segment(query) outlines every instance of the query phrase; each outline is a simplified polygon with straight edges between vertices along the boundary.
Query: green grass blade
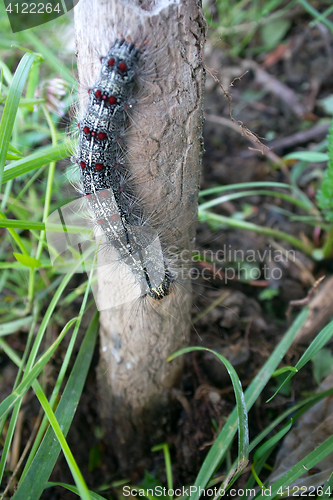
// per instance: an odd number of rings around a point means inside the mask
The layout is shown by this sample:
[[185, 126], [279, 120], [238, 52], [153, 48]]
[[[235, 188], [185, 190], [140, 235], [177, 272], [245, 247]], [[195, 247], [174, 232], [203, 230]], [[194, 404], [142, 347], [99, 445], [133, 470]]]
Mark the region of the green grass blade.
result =
[[[48, 489], [48, 487], [57, 486], [61, 486], [66, 489], [78, 495], [79, 495], [79, 493], [78, 489], [74, 486], [68, 484], [57, 482], [48, 482], [46, 486]], [[89, 491], [90, 495], [92, 500], [106, 500], [105, 498], [90, 490]]]
[[289, 234], [282, 231], [267, 227], [262, 227], [250, 222], [239, 220], [210, 212], [201, 210], [199, 206], [198, 214], [200, 221], [205, 222], [212, 222], [233, 227], [234, 228], [246, 230], [254, 232], [260, 234], [287, 241], [295, 247], [300, 249], [306, 254], [312, 256], [313, 248], [312, 244], [305, 244], [299, 239]]
[[72, 86], [76, 87], [77, 83], [76, 79], [74, 77], [61, 62], [54, 54], [53, 52], [46, 47], [45, 43], [32, 32], [32, 30], [26, 30], [22, 35], [26, 41], [32, 44], [34, 48], [37, 52], [41, 53], [44, 59], [51, 68]]
[[[27, 270], [27, 267], [22, 264], [19, 262], [0, 262], [0, 270], [3, 269], [14, 269]], [[38, 269], [49, 269], [53, 267], [50, 261], [42, 260], [41, 259], [41, 264]]]
[[19, 229], [40, 231], [45, 230], [45, 224], [41, 222], [26, 221], [10, 219], [0, 219], [0, 227], [11, 229], [15, 228]]
[[288, 424], [278, 432], [271, 438], [264, 443], [263, 445], [258, 448], [254, 454], [253, 459], [254, 462], [258, 462], [259, 459], [276, 444], [288, 433], [293, 423], [292, 418], [289, 424]]
[[0, 336], [4, 336], [9, 335], [18, 331], [22, 328], [29, 326], [30, 326], [33, 320], [33, 316], [27, 316], [27, 317], [16, 320], [6, 323], [1, 324], [0, 327]]
[[199, 192], [199, 197], [202, 197], [236, 189], [252, 188], [273, 187], [279, 188], [294, 189], [290, 184], [275, 182], [268, 182], [248, 182], [244, 183], [230, 184], [222, 186], [216, 186]]
[[6, 100], [0, 125], [0, 190], [2, 183], [4, 168], [10, 140], [21, 96], [31, 67], [38, 54], [26, 53], [22, 58], [17, 68], [12, 81]]
[[224, 365], [227, 370], [232, 382], [236, 400], [237, 420], [239, 441], [238, 452], [238, 470], [242, 470], [247, 465], [248, 461], [249, 447], [248, 426], [247, 411], [244, 396], [238, 376], [235, 370], [229, 361], [221, 355], [210, 349], [202, 347], [189, 347], [178, 351], [169, 357], [167, 361], [170, 361], [182, 354], [195, 351], [207, 351], [212, 353], [217, 356]]
[[80, 496], [82, 500], [91, 500], [90, 494], [83, 477], [78, 467], [71, 451], [62, 432], [61, 428], [43, 391], [37, 381], [35, 380], [33, 387], [37, 397], [40, 402], [61, 447], [66, 460], [71, 471], [73, 477], [78, 489]]
[[333, 319], [329, 324], [324, 327], [311, 343], [304, 353], [295, 366], [295, 371], [289, 374], [277, 390], [273, 395], [267, 402], [271, 401], [280, 390], [284, 384], [288, 381], [309, 361], [317, 354], [333, 336]]
[[[247, 410], [249, 411], [267, 383], [283, 357], [292, 343], [297, 333], [308, 317], [309, 311], [306, 307], [298, 316], [279, 343], [270, 357], [261, 369], [248, 387], [244, 394]], [[229, 418], [207, 455], [196, 479], [195, 484], [198, 491], [191, 496], [191, 500], [199, 500], [199, 486], [204, 489], [222, 461], [232, 441], [237, 429], [237, 410], [235, 407]]]
[[308, 470], [315, 466], [329, 454], [333, 452], [333, 436], [331, 436], [317, 447], [314, 450], [301, 460], [278, 480], [270, 486], [270, 494], [265, 496], [266, 500], [273, 499], [277, 495], [279, 490], [285, 488], [291, 484], [301, 476]]
[[[172, 469], [170, 453], [169, 447], [168, 443], [163, 443], [158, 445], [157, 445], [152, 448], [151, 451], [155, 452], [156, 451], [162, 450], [164, 455], [165, 465], [166, 474], [167, 478], [167, 484], [168, 490], [173, 490], [173, 482]], [[172, 495], [168, 495], [169, 500], [173, 499]]]
[[295, 151], [284, 156], [284, 160], [294, 160], [294, 159], [303, 161], [314, 162], [326, 162], [329, 160], [329, 156], [325, 153], [318, 152], [304, 151]]
[[58, 161], [69, 156], [71, 152], [70, 140], [67, 140], [56, 146], [49, 146], [41, 149], [21, 159], [11, 163], [10, 166], [6, 167], [3, 174], [3, 183], [15, 178], [30, 171], [38, 168], [53, 161]]
[[333, 491], [333, 473], [332, 473], [323, 486], [322, 491], [323, 491], [323, 495], [322, 496], [318, 496], [316, 500], [329, 500], [327, 499], [331, 498], [331, 494]]
[[[66, 436], [75, 413], [86, 378], [93, 353], [98, 330], [98, 313], [96, 313], [90, 324], [81, 346], [80, 350], [56, 411], [55, 415], [61, 427], [64, 436]], [[43, 440], [29, 469], [17, 489], [12, 500], [38, 500], [44, 489], [55, 464], [61, 449], [52, 428], [48, 428]]]
[[[70, 341], [59, 373], [49, 401], [51, 408], [54, 408], [57, 403], [58, 396], [72, 355], [75, 343], [83, 315], [85, 311], [90, 287], [90, 281], [93, 275], [92, 271], [89, 278], [88, 285], [85, 290], [85, 294], [80, 308], [79, 319], [76, 324]], [[34, 442], [24, 468], [22, 475], [23, 477], [30, 464], [33, 459], [47, 428], [48, 421], [45, 415], [44, 415], [37, 434], [35, 437]]]
[[308, 206], [293, 196], [288, 194], [275, 191], [267, 190], [251, 190], [249, 191], [243, 191], [235, 193], [231, 193], [214, 199], [199, 205], [200, 210], [206, 210], [217, 205], [236, 199], [248, 196], [265, 195], [280, 198], [293, 204], [298, 207], [308, 211]]
[[14, 407], [11, 417], [6, 436], [5, 442], [3, 446], [1, 459], [0, 462], [0, 483], [2, 483], [3, 476], [5, 469], [8, 457], [9, 450], [11, 445], [16, 426], [17, 420], [21, 406], [22, 400], [19, 400]]
[[0, 417], [1, 419], [26, 392], [30, 387], [33, 382], [38, 376], [53, 354], [63, 338], [69, 329], [76, 320], [75, 318], [68, 322], [56, 340], [46, 351], [39, 359], [31, 370], [23, 378], [21, 383], [17, 387], [14, 392], [3, 401], [0, 405]]
[[21, 364], [21, 358], [19, 357], [14, 349], [12, 349], [12, 347], [7, 344], [7, 342], [0, 338], [0, 347], [6, 354], [11, 361], [18, 366], [22, 365]]
[[306, 11], [312, 15], [315, 19], [315, 20], [319, 20], [330, 29], [331, 33], [333, 33], [333, 23], [329, 20], [327, 19], [311, 5], [310, 4], [310, 3], [305, 0], [298, 0], [299, 3], [303, 6]]

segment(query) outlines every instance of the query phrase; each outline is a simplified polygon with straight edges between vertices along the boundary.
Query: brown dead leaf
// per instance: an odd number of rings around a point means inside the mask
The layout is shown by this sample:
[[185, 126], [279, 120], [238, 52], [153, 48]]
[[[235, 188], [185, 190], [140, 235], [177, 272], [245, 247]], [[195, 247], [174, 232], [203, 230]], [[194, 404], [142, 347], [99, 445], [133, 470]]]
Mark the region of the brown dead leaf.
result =
[[286, 53], [290, 48], [290, 43], [286, 43], [288, 44], [279, 44], [274, 50], [269, 53], [268, 53], [263, 62], [263, 67], [267, 68], [275, 64], [281, 60], [284, 57]]

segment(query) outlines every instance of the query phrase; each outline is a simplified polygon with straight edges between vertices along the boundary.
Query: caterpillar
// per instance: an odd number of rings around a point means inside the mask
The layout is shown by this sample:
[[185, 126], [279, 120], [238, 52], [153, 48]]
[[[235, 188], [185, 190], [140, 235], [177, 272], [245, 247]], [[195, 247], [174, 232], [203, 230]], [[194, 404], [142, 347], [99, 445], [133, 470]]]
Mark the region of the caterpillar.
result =
[[[159, 234], [147, 221], [131, 174], [131, 167], [127, 159], [125, 138], [129, 123], [129, 110], [135, 105], [134, 94], [138, 90], [137, 79], [143, 45], [136, 46], [132, 41], [122, 38], [115, 41], [105, 56], [100, 59], [101, 65], [100, 75], [95, 84], [88, 89], [88, 100], [85, 112], [78, 124], [79, 132], [78, 151], [72, 159], [79, 167], [82, 193], [85, 199], [81, 202], [73, 202], [52, 215], [48, 220], [48, 224], [61, 223], [64, 229], [64, 235], [54, 237], [47, 231], [49, 246], [58, 248], [58, 254], [64, 254], [69, 248], [78, 247], [81, 259], [85, 262], [84, 270], [88, 270], [92, 263], [83, 258], [82, 252], [86, 238], [83, 234], [68, 233], [68, 226], [80, 223], [85, 226], [90, 219], [96, 224], [94, 234], [89, 236], [90, 244], [98, 252], [98, 268], [102, 267], [105, 273], [114, 272], [114, 263], [121, 266], [121, 273], [128, 275], [129, 269], [136, 292], [134, 296], [148, 297], [156, 301], [160, 301], [170, 294], [175, 277], [164, 255]], [[124, 293], [110, 304], [116, 305], [133, 300], [133, 293]], [[104, 305], [98, 304], [99, 309], [108, 308], [109, 301], [105, 300]], [[117, 258], [109, 257], [112, 249], [116, 252]]]
[[148, 295], [157, 301], [169, 294], [172, 276], [166, 266], [163, 279], [154, 286], [153, 280], [156, 273], [154, 267], [154, 259], [149, 256], [144, 257], [143, 252], [150, 242], [147, 236], [148, 230], [142, 231], [138, 223], [142, 218], [142, 212], [137, 203], [135, 195], [124, 174], [126, 167], [120, 160], [121, 150], [119, 143], [126, 129], [126, 110], [133, 97], [140, 51], [133, 43], [123, 39], [116, 41], [102, 62], [100, 76], [94, 87], [89, 90], [89, 99], [85, 114], [79, 125], [80, 131], [78, 155], [76, 160], [79, 165], [84, 193], [88, 196], [89, 203], [107, 240], [118, 251], [120, 258], [128, 262], [135, 272], [143, 275], [149, 290]]

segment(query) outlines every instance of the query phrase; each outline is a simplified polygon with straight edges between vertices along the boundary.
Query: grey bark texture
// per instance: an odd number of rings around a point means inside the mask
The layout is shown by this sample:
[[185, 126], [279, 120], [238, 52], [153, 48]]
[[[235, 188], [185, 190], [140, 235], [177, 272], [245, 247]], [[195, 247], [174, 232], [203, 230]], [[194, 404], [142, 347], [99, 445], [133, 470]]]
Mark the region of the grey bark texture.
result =
[[[165, 251], [188, 256], [193, 247], [202, 151], [203, 91], [204, 84], [203, 53], [205, 27], [200, 0], [80, 0], [75, 9], [75, 21], [79, 79], [81, 83], [80, 106], [85, 107], [85, 86], [93, 84], [99, 73], [98, 58], [106, 53], [115, 40], [122, 36], [145, 46], [145, 67], [141, 79], [140, 96], [133, 106], [132, 123], [127, 137], [128, 151], [139, 194], [152, 225], [159, 231]], [[155, 304], [142, 298], [133, 303], [102, 311], [100, 315], [100, 362], [98, 373], [103, 416], [109, 437], [121, 466], [126, 470], [145, 453], [144, 447], [163, 438], [160, 432], [163, 426], [161, 418], [168, 409], [168, 391], [181, 375], [182, 358], [169, 363], [164, 362], [168, 356], [187, 343], [189, 331], [189, 315], [191, 303], [190, 287], [182, 277], [170, 295]], [[103, 293], [114, 294], [121, 283], [110, 280], [107, 291], [103, 287]]]

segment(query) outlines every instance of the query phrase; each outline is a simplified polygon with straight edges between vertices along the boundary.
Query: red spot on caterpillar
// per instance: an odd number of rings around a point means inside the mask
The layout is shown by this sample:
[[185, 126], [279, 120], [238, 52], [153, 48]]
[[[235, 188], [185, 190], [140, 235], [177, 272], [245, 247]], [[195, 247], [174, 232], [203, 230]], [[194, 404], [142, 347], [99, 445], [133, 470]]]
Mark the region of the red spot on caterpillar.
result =
[[117, 98], [114, 96], [110, 96], [108, 100], [108, 102], [112, 105], [117, 103]]
[[108, 190], [103, 190], [102, 189], [101, 194], [103, 197], [107, 196], [108, 192]]
[[108, 61], [108, 66], [113, 66], [115, 62], [115, 59], [114, 58], [110, 58]]
[[95, 132], [93, 130], [91, 133], [91, 136], [95, 136]]
[[118, 68], [119, 66], [119, 70], [122, 72], [125, 72], [127, 70], [127, 66], [125, 62], [121, 61], [123, 62], [120, 62]]
[[82, 169], [86, 168], [86, 163], [83, 161], [80, 162], [80, 166]]
[[98, 98], [100, 97], [102, 93], [101, 90], [97, 90], [95, 93], [95, 97]]
[[85, 134], [89, 134], [90, 132], [90, 131], [89, 127], [85, 126], [83, 130]]
[[90, 199], [92, 195], [89, 193], [85, 196], [88, 196], [86, 197]]
[[107, 99], [107, 95], [104, 94], [102, 97], [103, 100], [106, 100]]
[[102, 132], [99, 132], [98, 135], [98, 139], [103, 140], [105, 140], [107, 136], [107, 134]]
[[104, 165], [99, 163], [98, 162], [95, 166], [95, 167], [97, 171], [101, 171], [104, 167]]
[[78, 123], [78, 127], [80, 130], [80, 123]]
[[105, 221], [101, 219], [97, 221], [99, 225], [102, 225], [104, 222]]
[[88, 89], [88, 94], [92, 93], [91, 92], [91, 89]]
[[115, 221], [119, 219], [119, 216], [116, 214], [115, 214], [111, 216], [111, 219]]

